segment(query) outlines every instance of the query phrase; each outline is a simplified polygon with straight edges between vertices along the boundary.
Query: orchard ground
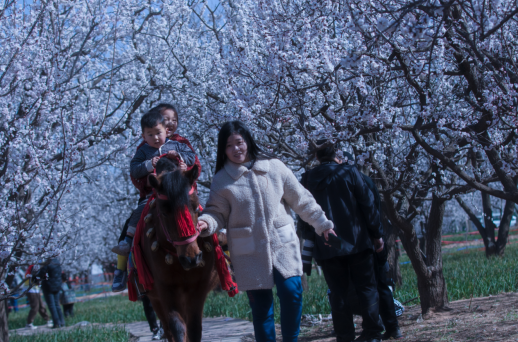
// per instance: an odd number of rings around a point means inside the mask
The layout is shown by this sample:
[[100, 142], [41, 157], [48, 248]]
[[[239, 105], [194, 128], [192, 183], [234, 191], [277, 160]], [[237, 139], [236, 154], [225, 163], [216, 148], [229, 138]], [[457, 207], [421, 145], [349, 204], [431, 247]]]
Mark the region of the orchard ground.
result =
[[[410, 303], [400, 320], [407, 341], [461, 341], [472, 340], [511, 341], [518, 340], [518, 288], [518, 245], [511, 240], [504, 257], [487, 259], [481, 248], [466, 248], [472, 245], [445, 249], [444, 262], [444, 272], [447, 283], [451, 311], [433, 313], [426, 317], [420, 317], [420, 309], [416, 301]], [[145, 320], [141, 304], [129, 302], [125, 296], [116, 296], [75, 304], [75, 318], [67, 318], [67, 326], [83, 321], [102, 324], [77, 332], [70, 330], [55, 333], [53, 341], [128, 341], [129, 335], [122, 330], [119, 325], [110, 328], [102, 325], [108, 323], [123, 324]], [[224, 316], [251, 320], [251, 314], [246, 295], [240, 294], [234, 298], [229, 298], [223, 293], [212, 293], [207, 300], [204, 313], [206, 317]], [[304, 293], [304, 301], [303, 314], [328, 316], [330, 310], [326, 293], [327, 287], [323, 278], [315, 273], [308, 278], [309, 290]], [[405, 255], [400, 260], [403, 279], [403, 285], [395, 290], [395, 297], [402, 302], [418, 297], [415, 274]], [[312, 327], [302, 327], [300, 342], [311, 341], [333, 341], [331, 321], [326, 321]], [[25, 326], [27, 310], [22, 310], [9, 316], [9, 326], [11, 330]], [[33, 336], [25, 337], [12, 335], [11, 342], [40, 341]], [[276, 320], [279, 320], [279, 305], [276, 295]], [[45, 324], [38, 315], [35, 325]], [[361, 320], [356, 317], [358, 328]], [[47, 338], [40, 334], [41, 341]]]

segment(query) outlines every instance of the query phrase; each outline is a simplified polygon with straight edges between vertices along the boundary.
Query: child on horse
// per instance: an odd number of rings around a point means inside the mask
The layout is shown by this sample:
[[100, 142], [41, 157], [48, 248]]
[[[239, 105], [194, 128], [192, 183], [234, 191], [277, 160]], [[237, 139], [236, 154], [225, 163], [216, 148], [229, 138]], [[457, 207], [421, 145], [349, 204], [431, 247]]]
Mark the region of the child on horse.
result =
[[170, 104], [160, 104], [144, 114], [141, 120], [143, 142], [139, 145], [130, 165], [130, 172], [132, 181], [140, 193], [139, 205], [132, 213], [123, 232], [118, 245], [112, 248], [113, 252], [119, 255], [111, 291], [117, 292], [122, 291], [126, 288], [127, 276], [126, 266], [129, 253], [137, 225], [148, 198], [153, 193], [147, 182], [147, 176], [152, 173], [161, 155], [166, 154], [168, 158], [178, 159], [180, 163], [180, 169], [184, 171], [196, 164], [199, 165], [199, 161], [189, 141], [175, 133], [178, 125], [178, 117], [176, 109]]

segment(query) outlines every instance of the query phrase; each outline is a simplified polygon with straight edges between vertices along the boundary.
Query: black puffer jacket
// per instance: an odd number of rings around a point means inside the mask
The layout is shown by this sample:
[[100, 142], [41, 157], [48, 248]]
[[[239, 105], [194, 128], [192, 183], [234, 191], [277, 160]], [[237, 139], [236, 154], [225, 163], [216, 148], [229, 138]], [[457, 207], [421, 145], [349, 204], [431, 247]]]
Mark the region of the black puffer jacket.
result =
[[61, 284], [62, 282], [61, 277], [62, 269], [58, 258], [53, 258], [49, 264], [41, 268], [37, 275], [42, 280], [41, 285], [43, 291], [53, 293], [59, 292], [61, 289]]
[[358, 169], [345, 163], [341, 164], [334, 162], [325, 162], [303, 175], [302, 183], [313, 195], [326, 214], [327, 218], [334, 222], [336, 233], [343, 241], [341, 250], [324, 245], [324, 237], [315, 236], [315, 242], [314, 257], [317, 261], [345, 255], [355, 254], [373, 248], [371, 239], [378, 239], [382, 237], [383, 231], [380, 221], [380, 216], [375, 198]]

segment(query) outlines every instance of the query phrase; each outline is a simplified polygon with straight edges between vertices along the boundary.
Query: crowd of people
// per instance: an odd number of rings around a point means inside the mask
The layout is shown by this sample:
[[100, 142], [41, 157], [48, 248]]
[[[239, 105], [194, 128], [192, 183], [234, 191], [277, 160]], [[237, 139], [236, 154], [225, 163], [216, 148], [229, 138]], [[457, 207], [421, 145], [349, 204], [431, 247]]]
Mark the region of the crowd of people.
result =
[[[28, 267], [25, 273], [25, 280], [19, 290], [20, 293], [25, 293], [28, 305], [30, 309], [27, 319], [26, 328], [31, 329], [38, 328], [33, 324], [38, 312], [48, 328], [59, 328], [65, 326], [65, 317], [74, 316], [73, 308], [76, 301], [75, 292], [72, 285], [73, 281], [68, 279], [67, 275], [63, 272], [58, 258], [52, 258], [47, 264], [39, 268], [32, 265]], [[13, 299], [10, 302], [7, 312], [13, 311], [17, 312], [19, 298]], [[44, 306], [42, 298], [44, 298], [47, 308]], [[79, 282], [78, 276], [74, 281]], [[46, 310], [50, 311], [50, 316]]]
[[[327, 283], [335, 333], [339, 342], [356, 341], [375, 342], [384, 339], [398, 339], [402, 336], [399, 328], [390, 285], [393, 285], [387, 275], [388, 266], [381, 221], [379, 194], [373, 181], [358, 170], [351, 155], [347, 155], [348, 162], [337, 159], [334, 143], [327, 141], [316, 142], [323, 147], [315, 152], [319, 165], [303, 174], [301, 182], [283, 162], [261, 149], [256, 143], [249, 129], [240, 120], [222, 124], [218, 137], [215, 173], [211, 185], [209, 198], [196, 226], [203, 237], [225, 230], [235, 278], [240, 291], [246, 292], [252, 312], [255, 337], [258, 342], [275, 341], [274, 309], [272, 288], [276, 287], [281, 306], [281, 329], [283, 342], [298, 341], [303, 301], [301, 278], [303, 272], [311, 273], [312, 257], [321, 266]], [[188, 140], [175, 133], [179, 123], [178, 112], [171, 104], [161, 104], [144, 114], [141, 121], [143, 142], [139, 145], [130, 165], [132, 181], [140, 193], [139, 205], [132, 213], [121, 234], [118, 245], [112, 249], [119, 257], [112, 288], [114, 292], [125, 290], [127, 281], [127, 263], [136, 227], [144, 206], [152, 192], [147, 180], [160, 157], [176, 159], [184, 172], [199, 162], [194, 150]], [[348, 295], [353, 287], [359, 302], [359, 312], [363, 318], [361, 335], [356, 339], [353, 318], [354, 311], [348, 300]], [[159, 329], [148, 300], [143, 300], [144, 308], [155, 340], [160, 338]], [[303, 231], [305, 243], [302, 255], [291, 210], [299, 216], [299, 229]]]
[[[314, 152], [318, 165], [304, 173], [300, 181], [284, 163], [259, 147], [247, 126], [238, 120], [222, 124], [218, 137], [215, 173], [211, 185], [209, 198], [196, 227], [202, 237], [225, 231], [235, 279], [241, 292], [246, 292], [252, 312], [255, 337], [258, 342], [276, 342], [273, 289], [275, 285], [280, 302], [281, 331], [283, 342], [294, 342], [298, 340], [303, 303], [301, 275], [311, 275], [313, 258], [321, 268], [327, 284], [335, 334], [338, 342], [360, 341], [369, 342], [401, 338], [391, 288], [393, 284], [387, 274], [388, 266], [381, 219], [380, 197], [374, 182], [357, 168], [352, 155], [346, 154], [344, 160], [337, 159], [337, 146], [331, 141], [316, 141], [321, 148]], [[115, 273], [111, 291], [122, 292], [127, 286], [127, 265], [137, 225], [144, 207], [152, 191], [147, 180], [161, 157], [176, 159], [181, 170], [185, 171], [200, 163], [190, 142], [176, 133], [178, 125], [178, 111], [171, 104], [160, 104], [143, 115], [141, 122], [143, 142], [139, 145], [130, 165], [131, 180], [140, 192], [138, 205], [126, 222], [116, 246], [111, 250], [119, 256]], [[37, 312], [53, 328], [65, 326], [64, 316], [73, 315], [74, 293], [63, 273], [58, 259], [53, 259], [36, 272], [31, 267], [27, 271], [35, 282], [26, 295], [31, 308], [27, 320], [27, 327], [33, 329], [33, 322]], [[143, 296], [142, 302], [154, 339], [161, 339], [162, 333], [149, 299]], [[362, 333], [356, 338], [353, 314], [362, 315]], [[304, 246], [301, 252], [297, 229], [304, 239]], [[355, 308], [351, 301], [351, 293], [355, 293], [358, 303]], [[43, 304], [40, 288], [50, 313], [50, 318]], [[298, 225], [294, 222], [292, 211], [298, 215]]]

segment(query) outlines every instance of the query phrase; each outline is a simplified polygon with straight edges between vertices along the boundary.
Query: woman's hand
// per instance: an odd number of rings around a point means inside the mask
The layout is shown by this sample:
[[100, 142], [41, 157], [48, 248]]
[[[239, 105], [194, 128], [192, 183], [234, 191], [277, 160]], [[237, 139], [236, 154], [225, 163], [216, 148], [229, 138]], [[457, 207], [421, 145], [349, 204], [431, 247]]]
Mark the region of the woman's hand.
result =
[[337, 236], [333, 229], [328, 229], [323, 232], [323, 233], [325, 240], [328, 241], [329, 235], [330, 234], [335, 235], [333, 236]]
[[197, 230], [200, 231], [200, 232], [208, 229], [208, 225], [205, 221], [201, 220], [199, 220], [197, 224]]

